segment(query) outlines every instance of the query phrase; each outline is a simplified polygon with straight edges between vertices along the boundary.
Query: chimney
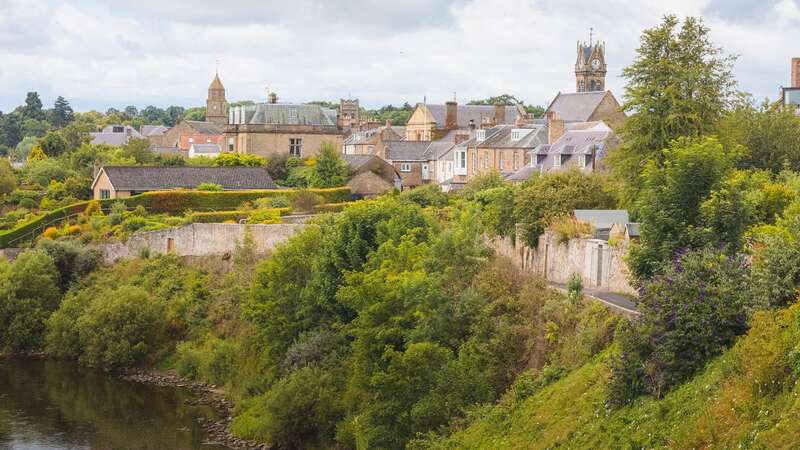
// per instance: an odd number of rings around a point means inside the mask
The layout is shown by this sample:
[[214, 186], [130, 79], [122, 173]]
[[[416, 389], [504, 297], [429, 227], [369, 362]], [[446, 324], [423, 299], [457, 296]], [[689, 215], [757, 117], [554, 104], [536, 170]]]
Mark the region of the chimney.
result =
[[800, 88], [800, 57], [792, 57], [791, 81], [791, 88]]
[[447, 101], [446, 104], [446, 109], [445, 128], [450, 130], [458, 128], [457, 115], [457, 111], [458, 105], [456, 101]]
[[476, 126], [474, 119], [470, 119], [469, 122], [469, 129], [471, 130], [475, 130]]
[[495, 106], [495, 123], [498, 125], [505, 124], [506, 120], [506, 113], [505, 115], [506, 107], [503, 103], [497, 103], [493, 106]]
[[551, 144], [555, 143], [565, 132], [565, 124], [563, 120], [559, 118], [557, 114], [553, 111], [548, 111], [547, 114], [548, 138], [548, 143]]
[[392, 126], [390, 118], [389, 120], [388, 118], [385, 122], [385, 126], [386, 128], [390, 128]]
[[273, 104], [277, 103], [278, 98], [276, 93], [272, 92], [271, 91], [268, 95], [268, 102], [269, 104]]

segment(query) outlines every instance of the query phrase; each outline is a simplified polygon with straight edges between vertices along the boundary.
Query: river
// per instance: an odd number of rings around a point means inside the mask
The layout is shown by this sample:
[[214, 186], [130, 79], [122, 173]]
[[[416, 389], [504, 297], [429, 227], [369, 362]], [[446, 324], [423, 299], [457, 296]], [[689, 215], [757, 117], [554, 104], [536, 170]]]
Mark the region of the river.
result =
[[183, 402], [193, 395], [187, 390], [161, 387], [126, 381], [100, 371], [81, 367], [69, 362], [30, 358], [0, 358], [0, 450], [61, 450], [96, 449], [100, 450], [167, 449], [173, 450], [190, 449], [219, 450], [228, 448], [205, 443], [208, 437], [197, 419], [203, 418], [216, 419], [216, 412], [208, 406], [189, 406]]

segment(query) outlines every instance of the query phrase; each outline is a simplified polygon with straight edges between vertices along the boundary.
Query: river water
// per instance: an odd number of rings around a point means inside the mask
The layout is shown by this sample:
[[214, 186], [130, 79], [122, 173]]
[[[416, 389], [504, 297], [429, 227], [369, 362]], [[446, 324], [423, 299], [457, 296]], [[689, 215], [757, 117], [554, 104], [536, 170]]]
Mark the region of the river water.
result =
[[175, 450], [190, 449], [221, 450], [227, 448], [206, 443], [208, 437], [198, 421], [199, 417], [215, 418], [215, 410], [206, 406], [189, 406], [183, 402], [193, 394], [183, 389], [160, 387], [124, 381], [100, 371], [79, 367], [73, 363], [40, 359], [18, 358], [0, 359], [0, 450], [36, 450], [97, 449], [101, 450], [166, 449]]

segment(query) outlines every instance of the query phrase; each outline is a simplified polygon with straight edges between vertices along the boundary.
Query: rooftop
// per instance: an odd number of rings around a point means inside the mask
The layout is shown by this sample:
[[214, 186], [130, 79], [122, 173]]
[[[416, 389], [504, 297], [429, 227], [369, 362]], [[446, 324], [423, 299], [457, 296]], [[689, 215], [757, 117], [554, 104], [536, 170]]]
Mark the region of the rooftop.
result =
[[115, 190], [134, 191], [147, 191], [177, 189], [192, 189], [203, 183], [219, 184], [226, 190], [276, 189], [276, 185], [265, 168], [257, 167], [171, 167], [135, 166], [103, 166], [100, 171], [105, 173]]

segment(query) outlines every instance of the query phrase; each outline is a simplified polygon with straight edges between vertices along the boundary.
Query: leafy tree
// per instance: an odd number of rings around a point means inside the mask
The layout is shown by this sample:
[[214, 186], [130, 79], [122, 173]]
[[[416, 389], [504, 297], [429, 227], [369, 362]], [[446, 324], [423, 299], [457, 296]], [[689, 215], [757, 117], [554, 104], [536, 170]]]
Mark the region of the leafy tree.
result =
[[38, 143], [38, 139], [34, 137], [26, 137], [18, 143], [14, 150], [13, 154], [14, 158], [18, 161], [23, 161], [27, 160], [29, 154], [34, 146]]
[[22, 136], [29, 136], [40, 137], [45, 135], [51, 128], [50, 124], [46, 120], [30, 119], [24, 119], [21, 123], [21, 128], [20, 128]]
[[170, 127], [174, 126], [183, 116], [185, 112], [185, 108], [178, 106], [169, 106], [165, 111], [165, 116], [164, 125]]
[[155, 106], [150, 105], [145, 108], [141, 111], [140, 116], [144, 119], [145, 123], [150, 124], [165, 124], [167, 120], [166, 119], [166, 114], [164, 110]]
[[341, 157], [332, 144], [327, 142], [323, 142], [316, 157], [316, 163], [312, 168], [309, 180], [311, 187], [324, 188], [343, 186], [349, 178], [349, 170], [347, 164]]
[[747, 330], [746, 309], [748, 303], [747, 274], [746, 265], [742, 257], [732, 257], [715, 250], [707, 249], [677, 255], [665, 273], [645, 283], [641, 292], [638, 305], [642, 317], [630, 322], [624, 322], [618, 333], [619, 354], [611, 363], [612, 377], [609, 387], [609, 399], [612, 404], [624, 404], [644, 392], [659, 398], [666, 392], [691, 376], [708, 361], [734, 342], [735, 338]]
[[648, 160], [655, 160], [658, 165], [664, 159], [661, 150], [667, 148], [674, 139], [681, 137], [699, 137], [713, 132], [717, 122], [732, 102], [735, 85], [731, 70], [734, 57], [724, 55], [721, 49], [714, 46], [709, 37], [709, 30], [699, 18], [687, 17], [680, 26], [677, 17], [668, 15], [659, 26], [644, 31], [634, 62], [623, 70], [623, 77], [627, 80], [623, 110], [629, 113], [621, 132], [624, 144], [609, 155], [610, 165], [616, 177], [624, 183], [626, 203], [632, 203], [637, 196], [640, 177]]
[[132, 138], [122, 147], [122, 151], [121, 153], [123, 157], [132, 158], [136, 161], [136, 164], [141, 165], [150, 164], [155, 161], [155, 154], [150, 149], [150, 141], [146, 139], [142, 139]]
[[0, 144], [10, 147], [15, 147], [23, 137], [21, 127], [21, 118], [19, 113], [3, 114], [0, 111]]
[[137, 108], [136, 107], [131, 105], [124, 108], [124, 112], [129, 118], [133, 118], [139, 116], [139, 112]]
[[0, 162], [0, 194], [5, 195], [9, 194], [14, 191], [17, 187], [17, 180], [12, 168], [8, 160], [3, 158]]
[[14, 351], [33, 351], [41, 348], [46, 320], [50, 313], [58, 308], [61, 296], [58, 287], [58, 274], [51, 257], [41, 250], [25, 251], [12, 263], [7, 263], [4, 259], [0, 265], [0, 347]]
[[765, 102], [756, 108], [748, 99], [737, 104], [735, 109], [724, 117], [717, 126], [721, 142], [728, 148], [742, 146], [746, 151], [739, 163], [739, 167], [765, 169], [777, 173], [787, 167], [796, 170], [800, 170], [800, 118], [788, 109], [776, 107]]
[[518, 104], [524, 104], [524, 101], [518, 100], [515, 96], [508, 94], [502, 94], [502, 95], [490, 97], [486, 99], [476, 100], [472, 100], [467, 103], [469, 105], [495, 105], [499, 104], [509, 106], [514, 106]]
[[42, 161], [48, 158], [40, 145], [38, 144], [33, 146], [28, 156], [27, 161], [30, 162]]
[[523, 184], [515, 195], [514, 217], [521, 229], [521, 237], [526, 244], [533, 247], [537, 246], [539, 237], [553, 220], [568, 214], [575, 209], [606, 209], [615, 207], [614, 197], [610, 193], [603, 179], [595, 174], [588, 175], [576, 170], [557, 173], [534, 176]]
[[[641, 281], [655, 274], [663, 262], [670, 260], [678, 249], [701, 247], [707, 243], [702, 232], [703, 218], [701, 206], [713, 190], [717, 189], [729, 170], [733, 168], [737, 155], [726, 151], [715, 138], [705, 138], [697, 141], [677, 140], [664, 154], [664, 162], [660, 164], [653, 160], [649, 161], [643, 173], [643, 185], [637, 206], [642, 224], [640, 228], [641, 238], [640, 245], [631, 249], [629, 264], [634, 275]], [[717, 224], [717, 230], [736, 226], [732, 224]], [[727, 215], [729, 220], [738, 220], [737, 214]], [[707, 218], [717, 220], [722, 218], [709, 217], [707, 212]]]
[[48, 119], [53, 126], [57, 128], [61, 128], [65, 126], [74, 119], [74, 112], [68, 101], [63, 96], [58, 96], [54, 104], [54, 108], [50, 112]]
[[59, 132], [54, 132], [52, 131], [47, 133], [44, 137], [39, 140], [39, 144], [44, 152], [49, 157], [56, 157], [64, 153], [68, 150], [68, 143]]
[[186, 109], [183, 115], [183, 119], [187, 120], [198, 121], [205, 121], [206, 115], [206, 107], [192, 107]]

